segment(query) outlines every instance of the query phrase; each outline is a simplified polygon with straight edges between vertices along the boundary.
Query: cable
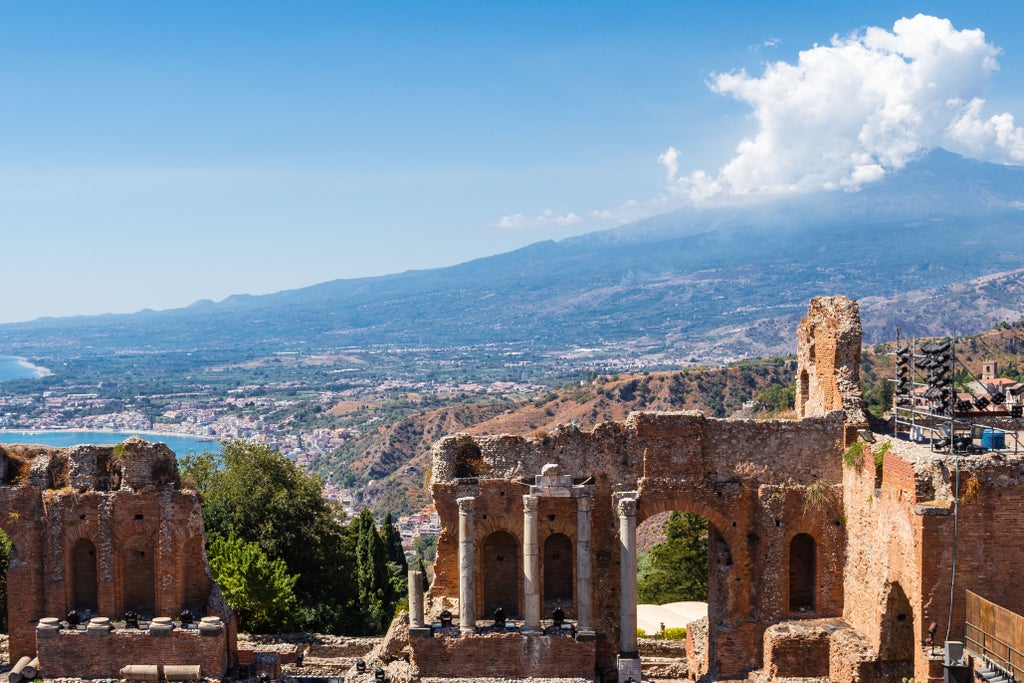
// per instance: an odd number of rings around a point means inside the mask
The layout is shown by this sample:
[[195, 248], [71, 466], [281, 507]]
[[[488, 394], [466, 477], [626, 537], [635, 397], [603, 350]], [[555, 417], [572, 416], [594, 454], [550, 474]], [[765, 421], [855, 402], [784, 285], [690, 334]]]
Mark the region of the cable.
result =
[[[954, 481], [952, 561], [951, 566], [950, 593], [945, 640], [946, 643], [950, 639], [955, 591], [958, 537], [958, 517], [960, 481], [959, 458], [955, 453], [951, 437], [950, 448], [950, 455], [953, 459], [955, 472]], [[951, 414], [950, 425], [950, 433], [952, 438], [954, 420]], [[955, 357], [955, 343], [953, 352]]]

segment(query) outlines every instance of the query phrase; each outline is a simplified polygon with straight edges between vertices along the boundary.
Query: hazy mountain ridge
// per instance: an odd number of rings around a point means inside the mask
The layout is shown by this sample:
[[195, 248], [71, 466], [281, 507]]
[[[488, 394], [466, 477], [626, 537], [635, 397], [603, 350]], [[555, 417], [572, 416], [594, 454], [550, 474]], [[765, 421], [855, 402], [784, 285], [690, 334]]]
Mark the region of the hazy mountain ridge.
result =
[[[882, 299], [917, 290], [931, 290], [993, 273], [1024, 268], [1024, 169], [971, 161], [938, 149], [885, 181], [855, 193], [833, 192], [728, 208], [686, 209], [615, 229], [554, 242], [540, 242], [509, 252], [445, 268], [354, 280], [339, 280], [268, 295], [241, 295], [167, 311], [44, 320], [0, 326], [0, 353], [43, 356], [51, 353], [106, 354], [127, 349], [150, 351], [218, 348], [253, 355], [278, 350], [308, 351], [386, 345], [443, 347], [455, 345], [524, 344], [539, 350], [604, 345], [646, 337], [701, 359], [718, 360], [756, 351], [740, 340], [730, 344], [728, 331], [746, 329], [761, 320], [800, 315], [813, 295], [841, 293], [856, 299]], [[947, 297], [965, 293], [951, 288]]]

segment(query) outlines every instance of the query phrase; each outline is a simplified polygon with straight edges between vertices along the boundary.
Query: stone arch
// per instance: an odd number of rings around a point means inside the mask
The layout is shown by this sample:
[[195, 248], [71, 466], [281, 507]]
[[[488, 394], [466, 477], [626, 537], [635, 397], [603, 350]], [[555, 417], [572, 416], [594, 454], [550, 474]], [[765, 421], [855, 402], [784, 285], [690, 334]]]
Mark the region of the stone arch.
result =
[[680, 491], [669, 497], [651, 501], [645, 500], [642, 492], [638, 504], [637, 524], [659, 513], [675, 511], [695, 513], [703, 517], [709, 522], [709, 533], [712, 527], [727, 547], [717, 554], [723, 564], [730, 565], [747, 559], [743, 535], [737, 524], [716, 508], [695, 497], [690, 497], [690, 492]]
[[549, 612], [558, 607], [565, 609], [574, 605], [574, 568], [575, 548], [572, 540], [565, 533], [552, 533], [545, 539], [543, 549], [543, 600], [544, 610]]
[[[742, 512], [742, 490], [734, 485], [715, 486], [697, 485], [682, 482], [681, 487], [640, 489], [637, 519], [638, 523], [659, 513], [675, 511], [694, 513], [705, 518], [708, 523], [708, 620], [707, 644], [702, 673], [718, 673], [722, 668], [719, 652], [728, 652], [731, 658], [743, 657], [747, 660], [744, 668], [752, 669], [760, 664], [761, 648], [743, 650], [746, 640], [739, 636], [752, 614], [753, 591], [749, 589], [751, 561], [747, 530], [743, 519], [732, 519], [730, 514]], [[741, 666], [734, 661], [730, 666]]]
[[96, 546], [90, 538], [80, 537], [71, 545], [69, 561], [71, 580], [71, 592], [69, 601], [71, 608], [81, 611], [98, 612], [98, 579]]
[[788, 608], [791, 613], [803, 613], [812, 614], [816, 612], [817, 602], [817, 544], [813, 536], [807, 533], [797, 533], [790, 540], [788, 551]]
[[140, 534], [127, 537], [120, 551], [121, 576], [123, 603], [121, 611], [132, 610], [144, 615], [153, 615], [156, 607], [155, 572], [156, 548], [151, 537]]
[[519, 596], [519, 579], [522, 573], [519, 548], [520, 543], [516, 536], [505, 530], [498, 530], [487, 535], [482, 543], [483, 612], [481, 616], [485, 618], [493, 613], [500, 606], [509, 617], [520, 617]]

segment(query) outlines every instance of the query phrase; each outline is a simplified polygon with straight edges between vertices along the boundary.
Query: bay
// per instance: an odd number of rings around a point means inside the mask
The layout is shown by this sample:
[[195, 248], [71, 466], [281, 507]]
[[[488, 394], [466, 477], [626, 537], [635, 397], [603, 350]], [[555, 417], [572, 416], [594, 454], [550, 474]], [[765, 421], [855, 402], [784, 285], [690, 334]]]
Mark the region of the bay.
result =
[[66, 447], [83, 444], [95, 444], [106, 445], [119, 443], [131, 436], [136, 435], [150, 442], [165, 442], [179, 458], [190, 453], [200, 453], [208, 451], [220, 453], [222, 447], [218, 441], [200, 439], [187, 436], [148, 434], [136, 434], [120, 432], [56, 430], [41, 430], [37, 431], [0, 431], [0, 443], [9, 444], [17, 443], [28, 444], [39, 444], [57, 447]]
[[16, 379], [37, 378], [51, 373], [48, 369], [31, 365], [21, 358], [15, 357], [0, 356], [0, 382]]

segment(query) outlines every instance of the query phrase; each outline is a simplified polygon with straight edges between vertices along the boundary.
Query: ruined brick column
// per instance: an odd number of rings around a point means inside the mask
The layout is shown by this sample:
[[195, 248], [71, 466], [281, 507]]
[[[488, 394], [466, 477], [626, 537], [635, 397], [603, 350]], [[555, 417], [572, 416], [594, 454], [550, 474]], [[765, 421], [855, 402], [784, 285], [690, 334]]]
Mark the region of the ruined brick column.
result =
[[592, 567], [591, 544], [592, 529], [591, 512], [593, 499], [589, 493], [577, 497], [577, 623], [578, 632], [587, 632], [591, 631], [592, 591]]
[[619, 531], [620, 543], [620, 635], [619, 680], [631, 676], [640, 681], [637, 634], [637, 591], [636, 522], [637, 501], [636, 497], [622, 497], [616, 502], [620, 525]]
[[474, 525], [473, 510], [475, 497], [463, 497], [456, 500], [459, 510], [459, 575], [460, 597], [460, 630], [464, 633], [473, 633], [475, 629], [475, 586], [474, 563]]
[[538, 548], [538, 497], [533, 495], [523, 495], [524, 521], [523, 548], [524, 566], [524, 631], [535, 632], [540, 630], [540, 610], [539, 575], [540, 570]]

